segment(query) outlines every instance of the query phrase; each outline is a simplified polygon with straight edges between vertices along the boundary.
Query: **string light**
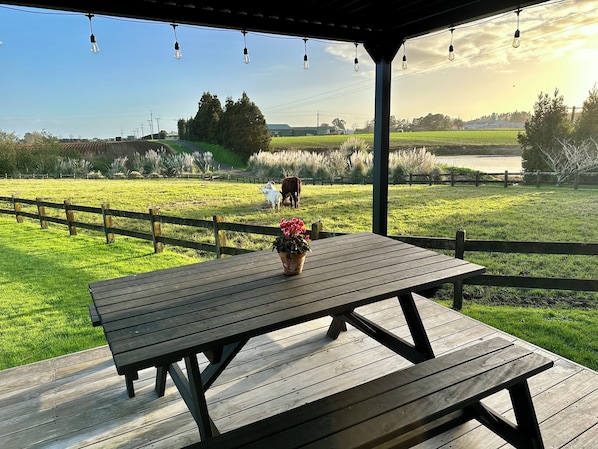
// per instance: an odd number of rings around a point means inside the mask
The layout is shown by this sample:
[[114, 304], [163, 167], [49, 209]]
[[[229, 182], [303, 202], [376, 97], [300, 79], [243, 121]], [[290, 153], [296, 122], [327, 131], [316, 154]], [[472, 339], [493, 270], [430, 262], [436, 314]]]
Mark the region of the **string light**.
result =
[[309, 69], [309, 63], [306, 48], [307, 38], [303, 38], [304, 44], [304, 49], [305, 49], [303, 61], [303, 67], [305, 70]]
[[354, 67], [354, 71], [357, 72], [359, 71], [359, 63], [357, 55], [357, 50], [358, 44], [356, 41], [355, 46], [355, 50]]
[[517, 28], [514, 34], [512, 45], [513, 48], [518, 48], [520, 45], [520, 39], [519, 20], [519, 15], [521, 11], [521, 9], [516, 10], [517, 20]]
[[92, 19], [93, 15], [90, 13], [86, 15], [89, 19], [90, 27], [90, 31], [91, 35], [90, 36], [91, 48], [91, 52], [95, 54], [99, 53], [99, 47], [97, 44], [95, 36], [93, 33], [92, 24]]
[[182, 55], [180, 50], [180, 46], [177, 39], [176, 30], [177, 24], [173, 23], [171, 25], [173, 28], [173, 32], [175, 40], [174, 49], [174, 56], [177, 60], [182, 58]]
[[404, 53], [402, 60], [402, 69], [404, 70], [408, 68], [406, 54], [405, 41], [403, 41], [403, 45]]
[[451, 36], [449, 48], [449, 53], [448, 57], [449, 61], [453, 61], [455, 58], [453, 43], [453, 36], [454, 28], [450, 28]]
[[244, 55], [244, 63], [247, 64], [250, 62], [250, 58], [248, 52], [246, 44], [246, 30], [243, 30], [242, 33], [243, 33], [244, 47], [243, 53]]

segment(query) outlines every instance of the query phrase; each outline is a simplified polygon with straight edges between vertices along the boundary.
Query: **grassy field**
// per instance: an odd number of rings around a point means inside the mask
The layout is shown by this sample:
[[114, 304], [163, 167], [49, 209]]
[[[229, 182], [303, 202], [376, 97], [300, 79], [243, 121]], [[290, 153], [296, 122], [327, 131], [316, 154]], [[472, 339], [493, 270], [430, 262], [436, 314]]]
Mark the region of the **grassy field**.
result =
[[[0, 349], [0, 369], [105, 344], [101, 329], [91, 327], [86, 306], [92, 302], [86, 287], [90, 282], [205, 260], [194, 252], [167, 246], [164, 253], [155, 255], [149, 242], [117, 236], [115, 244], [108, 246], [102, 233], [80, 230], [77, 236], [69, 237], [65, 226], [50, 224], [49, 229], [42, 230], [36, 221], [27, 219], [18, 225], [12, 216], [0, 214], [0, 245], [4, 257], [0, 258]], [[207, 219], [217, 214], [224, 216], [226, 221], [276, 226], [282, 217], [298, 216], [309, 224], [321, 220], [325, 230], [343, 232], [371, 230], [371, 186], [357, 185], [331, 186], [305, 186], [300, 210], [269, 211], [257, 185], [193, 180], [0, 180], [0, 196], [40, 197], [59, 204], [70, 197], [75, 205], [96, 206], [108, 201], [112, 208], [144, 212], [150, 207], [159, 207], [162, 214]], [[485, 239], [598, 242], [598, 214], [596, 190], [563, 188], [504, 187], [389, 186], [389, 234], [452, 237], [459, 228], [466, 229], [468, 238]], [[598, 369], [598, 343], [595, 338], [598, 328], [597, 293], [576, 293], [555, 291], [503, 289], [467, 286], [464, 313], [594, 369]], [[466, 253], [466, 259], [487, 266], [488, 273], [596, 279], [596, 257]], [[440, 290], [437, 300], [448, 305], [451, 289]], [[248, 244], [250, 236], [230, 238]], [[179, 230], [184, 236], [191, 237], [193, 230]], [[269, 242], [260, 247], [269, 250]]]
[[[409, 147], [436, 147], [451, 148], [457, 155], [460, 147], [480, 148], [485, 147], [519, 147], [516, 135], [524, 130], [512, 129], [503, 129], [499, 130], [468, 130], [390, 133], [390, 149]], [[272, 145], [275, 150], [292, 149], [337, 149], [348, 137], [358, 137], [373, 145], [373, 134], [355, 134], [350, 136], [346, 135], [314, 136], [280, 137], [272, 139]]]

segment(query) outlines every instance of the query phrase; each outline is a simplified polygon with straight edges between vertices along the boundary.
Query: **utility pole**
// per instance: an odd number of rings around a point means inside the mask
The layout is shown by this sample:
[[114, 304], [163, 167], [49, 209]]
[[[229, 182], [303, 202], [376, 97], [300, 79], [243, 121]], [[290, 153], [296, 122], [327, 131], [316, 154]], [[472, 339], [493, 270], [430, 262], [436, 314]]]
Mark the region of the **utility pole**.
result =
[[141, 136], [142, 141], [144, 137], [144, 126], [143, 124], [139, 125], [141, 126], [141, 131], [142, 133]]
[[148, 122], [150, 129], [150, 140], [154, 139], [153, 138], [153, 122], [152, 120], [148, 120]]
[[150, 125], [151, 139], [155, 138], [154, 137], [153, 122], [153, 115], [151, 109], [150, 111], [150, 118], [149, 123]]
[[160, 131], [159, 120], [161, 119], [157, 118], [156, 117], [157, 127], [158, 139], [160, 139]]

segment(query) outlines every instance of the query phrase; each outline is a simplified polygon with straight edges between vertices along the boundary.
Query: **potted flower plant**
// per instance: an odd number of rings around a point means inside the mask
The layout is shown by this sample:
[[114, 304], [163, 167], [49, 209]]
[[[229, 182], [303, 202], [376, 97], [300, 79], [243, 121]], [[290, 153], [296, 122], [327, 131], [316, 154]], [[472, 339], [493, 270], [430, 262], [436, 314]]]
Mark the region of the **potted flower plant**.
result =
[[301, 274], [304, 261], [307, 251], [311, 251], [310, 246], [310, 242], [304, 222], [300, 219], [294, 218], [287, 220], [283, 218], [280, 223], [281, 234], [277, 236], [272, 245], [272, 249], [278, 252], [282, 262], [284, 273], [288, 275]]

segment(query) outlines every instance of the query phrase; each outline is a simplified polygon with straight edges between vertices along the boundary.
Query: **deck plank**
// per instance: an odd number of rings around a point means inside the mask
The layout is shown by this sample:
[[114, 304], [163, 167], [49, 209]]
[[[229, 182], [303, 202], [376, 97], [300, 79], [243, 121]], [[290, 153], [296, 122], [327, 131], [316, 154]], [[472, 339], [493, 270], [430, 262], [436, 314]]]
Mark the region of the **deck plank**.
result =
[[[104, 346], [74, 354], [0, 371], [0, 441], [11, 441], [11, 448], [82, 448], [157, 449], [182, 447], [199, 440], [197, 427], [169, 377], [164, 397], [158, 398], [154, 391], [155, 368], [142, 370], [135, 384], [136, 397], [128, 398], [124, 385], [124, 378], [117, 374], [108, 348]], [[231, 365], [207, 393], [209, 408], [218, 427], [225, 431], [380, 376], [409, 365], [406, 361], [351, 327], [335, 341], [324, 337], [331, 319], [323, 318], [251, 339]], [[555, 361], [554, 367], [530, 379], [530, 388], [547, 447], [567, 449], [595, 447], [598, 440], [598, 373], [524, 342], [518, 342]], [[437, 356], [497, 335], [512, 340], [518, 339], [431, 301], [417, 298], [419, 310]], [[481, 425], [470, 422], [419, 445], [418, 449], [441, 448], [505, 448], [505, 443]], [[396, 299], [362, 307], [359, 312], [402, 337], [407, 337], [409, 333]], [[508, 395], [502, 391], [486, 400], [488, 406], [507, 414], [511, 413]], [[208, 362], [200, 356], [201, 367]]]

